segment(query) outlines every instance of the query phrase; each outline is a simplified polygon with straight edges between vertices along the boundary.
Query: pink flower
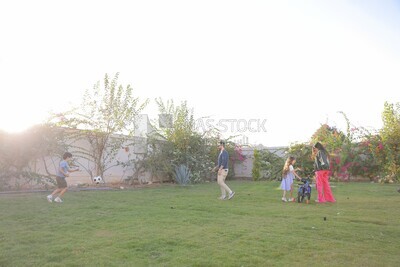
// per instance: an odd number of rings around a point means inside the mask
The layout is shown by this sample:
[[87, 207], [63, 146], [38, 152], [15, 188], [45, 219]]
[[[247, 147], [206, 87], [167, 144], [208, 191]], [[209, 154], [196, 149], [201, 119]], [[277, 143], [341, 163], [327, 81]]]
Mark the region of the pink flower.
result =
[[240, 161], [244, 161], [245, 159], [242, 153], [242, 151], [241, 146], [237, 145], [236, 145], [234, 149], [236, 153], [235, 152], [236, 156], [235, 158]]

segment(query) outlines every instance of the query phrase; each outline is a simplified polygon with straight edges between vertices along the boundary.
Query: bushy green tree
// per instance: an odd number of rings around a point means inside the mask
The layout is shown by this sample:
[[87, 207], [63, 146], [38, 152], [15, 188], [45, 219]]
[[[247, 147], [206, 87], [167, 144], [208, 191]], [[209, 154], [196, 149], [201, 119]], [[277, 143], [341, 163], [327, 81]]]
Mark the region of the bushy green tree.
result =
[[206, 177], [214, 165], [213, 161], [210, 157], [210, 153], [216, 144], [212, 144], [213, 138], [207, 137], [197, 132], [195, 128], [195, 122], [193, 113], [193, 109], [188, 107], [187, 102], [183, 102], [176, 106], [172, 100], [166, 102], [159, 98], [156, 101], [160, 113], [170, 120], [165, 127], [156, 127], [156, 132], [150, 140], [150, 151], [146, 159], [146, 163], [147, 169], [151, 171], [154, 175], [165, 175], [172, 179], [175, 177], [177, 169], [185, 169], [190, 177], [190, 182], [200, 182]]
[[384, 157], [386, 158], [384, 167], [387, 174], [389, 180], [400, 180], [400, 103], [392, 104], [385, 102], [383, 111], [382, 115], [383, 127], [380, 133], [382, 140], [385, 154]]
[[252, 178], [254, 181], [258, 181], [261, 177], [261, 161], [260, 154], [259, 150], [255, 149], [254, 148], [253, 155], [253, 161], [252, 174]]
[[[139, 98], [134, 96], [133, 89], [130, 85], [125, 86], [118, 84], [119, 73], [117, 73], [112, 79], [106, 74], [104, 78], [103, 83], [97, 82], [91, 90], [87, 90], [80, 106], [62, 114], [58, 114], [52, 119], [58, 126], [63, 127], [68, 135], [66, 139], [67, 144], [74, 155], [94, 163], [94, 168], [83, 166], [91, 177], [99, 175], [104, 178], [105, 171], [119, 163], [115, 160], [118, 152], [121, 148], [132, 144], [135, 126], [137, 117], [147, 104], [148, 100], [141, 102]], [[78, 144], [84, 140], [88, 146]]]
[[[172, 100], [164, 101], [159, 98], [156, 101], [160, 112], [166, 121], [163, 127], [155, 125], [156, 131], [149, 140], [149, 152], [146, 156], [145, 163], [146, 169], [156, 176], [166, 176], [172, 179], [176, 178], [177, 170], [186, 170], [178, 172], [190, 175], [190, 181], [196, 183], [216, 177], [216, 173], [211, 171], [216, 164], [219, 152], [217, 147], [220, 140], [220, 133], [215, 129], [211, 129], [204, 133], [199, 133], [196, 128], [193, 109], [189, 108], [186, 102], [182, 102], [176, 106]], [[226, 149], [230, 156], [230, 161], [228, 177], [229, 178], [234, 176], [234, 162], [245, 160], [238, 146], [228, 138], [226, 141]], [[174, 179], [178, 182], [186, 179]]]
[[294, 143], [289, 146], [288, 152], [288, 156], [292, 156], [296, 158], [296, 168], [300, 168], [299, 175], [302, 176], [312, 176], [314, 171], [312, 153], [312, 145], [311, 145], [307, 143]]
[[277, 155], [277, 150], [276, 152], [272, 152], [267, 149], [254, 149], [253, 156], [254, 158], [253, 163], [252, 176], [255, 181], [262, 179], [272, 180], [275, 179], [280, 179], [282, 176], [282, 171], [285, 159]]
[[[311, 167], [312, 161], [308, 158], [312, 158], [311, 151], [311, 145], [317, 141], [322, 142], [330, 153], [331, 169], [334, 176], [343, 180], [348, 180], [353, 176], [369, 177], [372, 181], [379, 177], [381, 182], [387, 182], [399, 180], [400, 170], [400, 104], [390, 104], [386, 102], [382, 113], [383, 127], [380, 131], [372, 131], [365, 128], [352, 126], [345, 113], [341, 112], [346, 122], [346, 134], [326, 124], [322, 125], [312, 136], [309, 143], [299, 144], [290, 148], [289, 153], [297, 157], [297, 165], [301, 160]], [[299, 153], [304, 150], [306, 153]]]

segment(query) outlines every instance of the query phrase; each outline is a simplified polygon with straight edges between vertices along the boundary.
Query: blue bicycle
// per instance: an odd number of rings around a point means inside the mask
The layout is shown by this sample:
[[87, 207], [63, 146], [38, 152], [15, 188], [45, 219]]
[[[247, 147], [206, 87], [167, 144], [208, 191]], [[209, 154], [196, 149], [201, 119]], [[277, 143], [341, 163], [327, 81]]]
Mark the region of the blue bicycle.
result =
[[305, 200], [303, 199], [306, 198], [306, 202], [308, 205], [311, 197], [311, 190], [310, 179], [308, 178], [302, 178], [301, 181], [302, 183], [297, 185], [299, 185], [297, 200], [298, 203], [301, 203]]

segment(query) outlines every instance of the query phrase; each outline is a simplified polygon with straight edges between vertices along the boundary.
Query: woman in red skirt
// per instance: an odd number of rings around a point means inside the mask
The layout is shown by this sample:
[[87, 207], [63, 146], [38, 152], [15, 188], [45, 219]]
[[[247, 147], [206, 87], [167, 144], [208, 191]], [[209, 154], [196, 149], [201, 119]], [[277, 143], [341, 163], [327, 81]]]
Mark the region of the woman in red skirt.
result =
[[314, 163], [314, 167], [316, 176], [316, 187], [318, 194], [318, 203], [330, 202], [334, 202], [336, 201], [333, 195], [329, 184], [330, 166], [328, 155], [328, 153], [321, 143], [317, 142], [313, 147], [314, 151], [316, 154]]

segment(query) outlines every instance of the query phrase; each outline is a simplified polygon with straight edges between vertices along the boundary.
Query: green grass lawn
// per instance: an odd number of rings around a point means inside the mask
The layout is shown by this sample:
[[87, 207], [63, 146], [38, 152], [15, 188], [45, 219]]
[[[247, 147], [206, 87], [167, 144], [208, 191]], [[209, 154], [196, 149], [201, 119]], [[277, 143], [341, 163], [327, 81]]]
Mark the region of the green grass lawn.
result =
[[[400, 266], [400, 196], [395, 185], [385, 185], [364, 183], [334, 184], [333, 192], [338, 202], [334, 204], [316, 204], [282, 203], [278, 182], [253, 182], [227, 181], [236, 192], [236, 196], [230, 201], [218, 201], [219, 189], [217, 183], [209, 183], [187, 187], [167, 186], [131, 190], [66, 192], [64, 203], [47, 203], [45, 193], [0, 195], [0, 266]], [[312, 199], [317, 198], [314, 190]]]

